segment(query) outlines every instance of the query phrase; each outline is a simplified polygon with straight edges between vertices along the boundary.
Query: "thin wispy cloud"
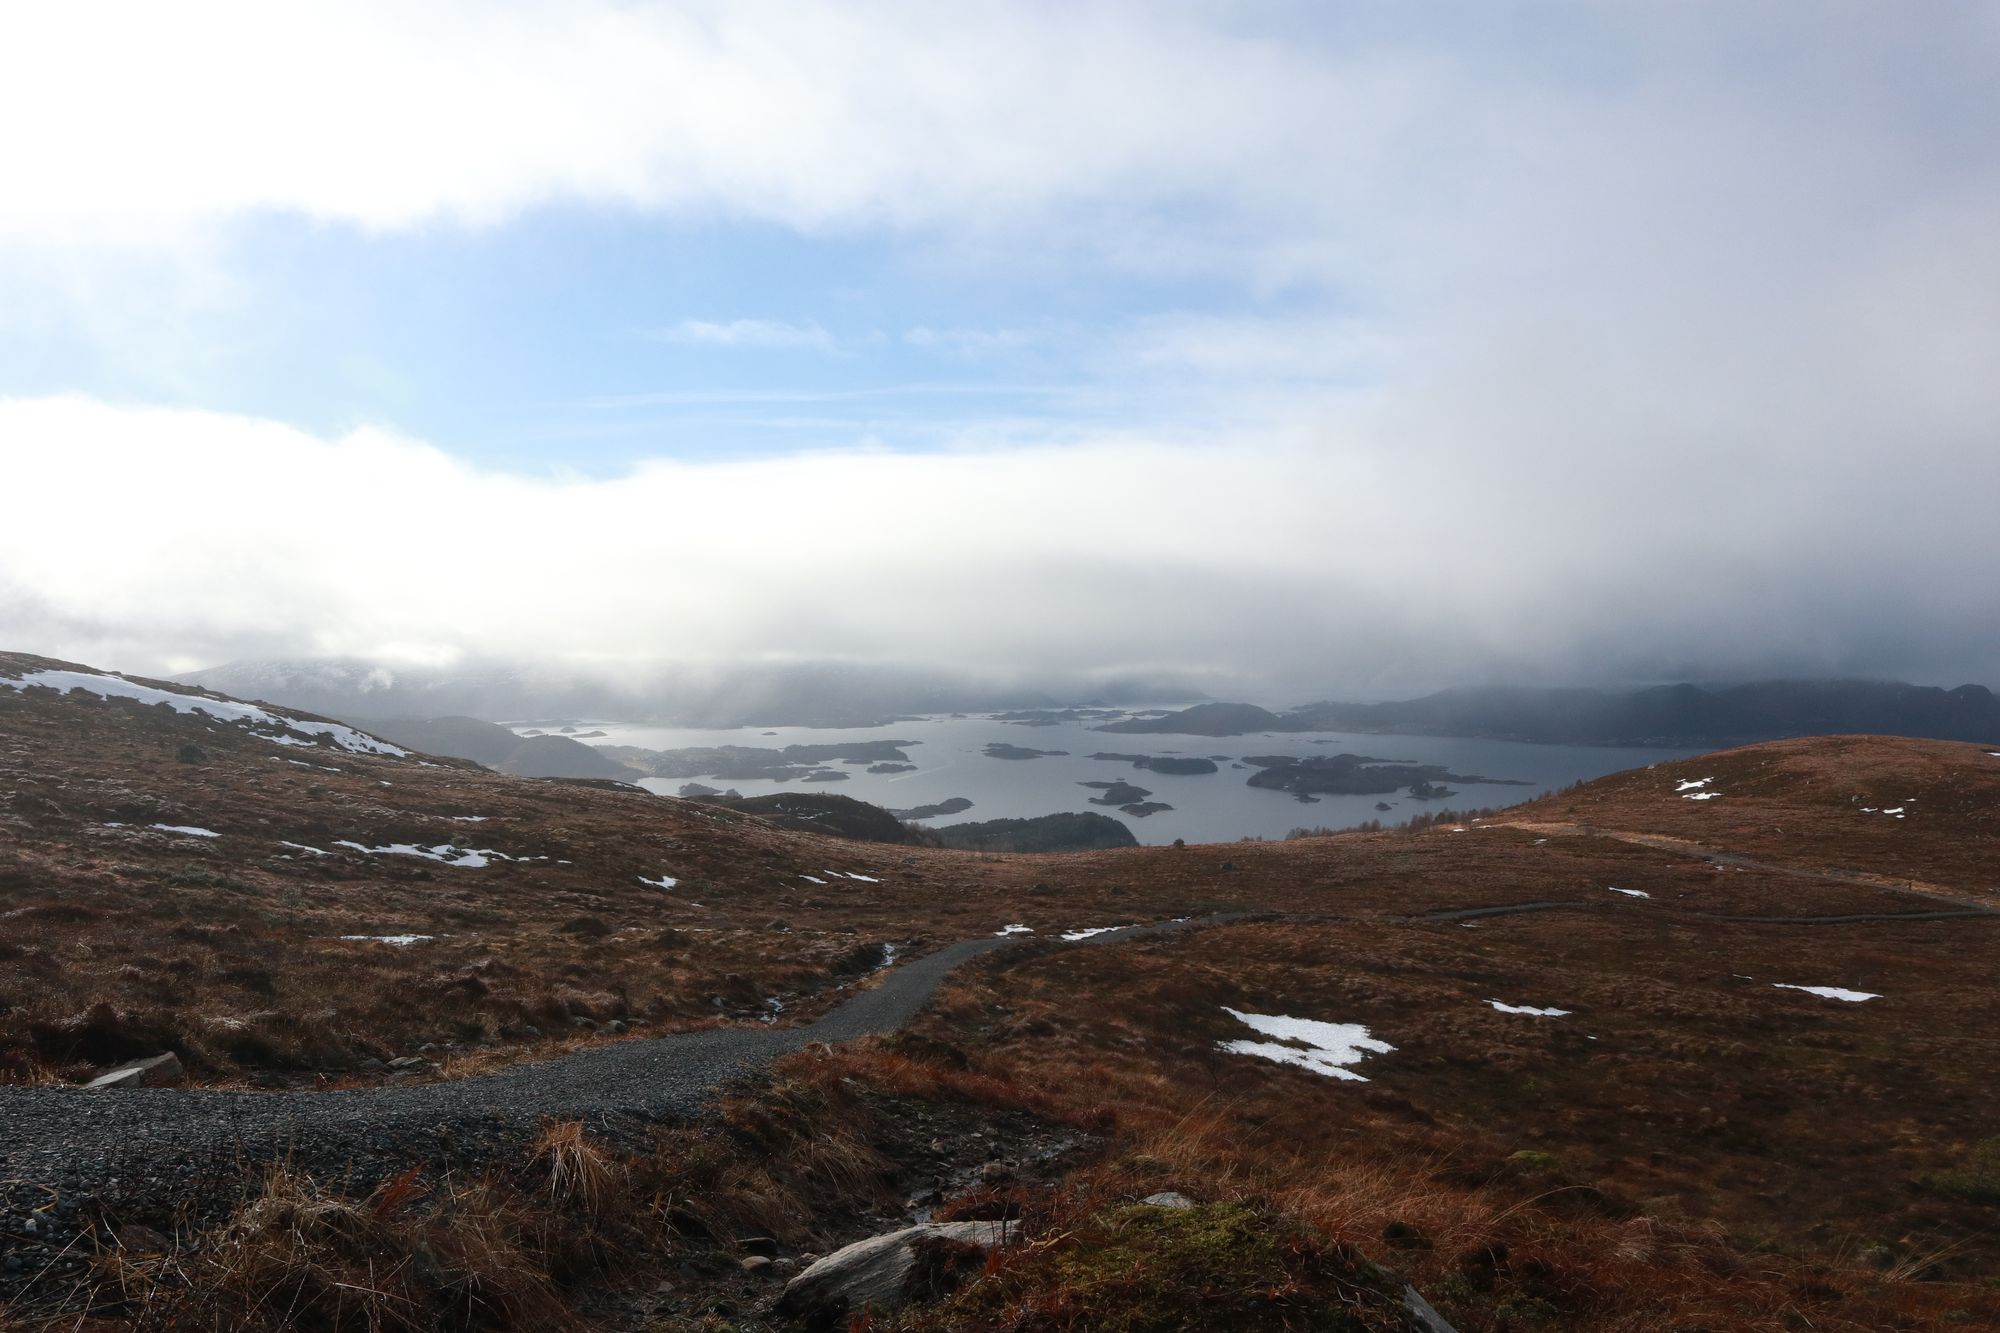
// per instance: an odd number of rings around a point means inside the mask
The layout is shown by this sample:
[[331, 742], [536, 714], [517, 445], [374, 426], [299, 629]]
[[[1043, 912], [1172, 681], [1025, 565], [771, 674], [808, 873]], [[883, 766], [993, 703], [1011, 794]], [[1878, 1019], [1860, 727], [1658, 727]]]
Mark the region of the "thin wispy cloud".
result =
[[684, 345], [726, 348], [804, 350], [833, 354], [841, 350], [839, 343], [831, 333], [814, 323], [799, 324], [767, 319], [739, 319], [723, 322], [688, 319], [666, 328], [648, 331], [646, 336], [658, 341]]

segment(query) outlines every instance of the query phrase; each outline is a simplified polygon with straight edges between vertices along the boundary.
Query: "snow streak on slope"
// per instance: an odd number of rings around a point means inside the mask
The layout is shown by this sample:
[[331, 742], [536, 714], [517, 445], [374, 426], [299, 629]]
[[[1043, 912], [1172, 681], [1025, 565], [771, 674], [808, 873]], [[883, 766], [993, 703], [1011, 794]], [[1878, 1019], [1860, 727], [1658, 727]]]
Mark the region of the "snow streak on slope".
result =
[[40, 670], [12, 680], [0, 677], [0, 688], [24, 690], [31, 687], [46, 687], [65, 693], [78, 689], [107, 698], [124, 697], [148, 705], [165, 704], [179, 712], [204, 715], [214, 720], [238, 724], [260, 739], [287, 745], [314, 745], [320, 735], [328, 736], [334, 745], [350, 752], [405, 757], [411, 752], [340, 723], [303, 720], [282, 715], [254, 705], [210, 698], [139, 684], [117, 676], [65, 670]]

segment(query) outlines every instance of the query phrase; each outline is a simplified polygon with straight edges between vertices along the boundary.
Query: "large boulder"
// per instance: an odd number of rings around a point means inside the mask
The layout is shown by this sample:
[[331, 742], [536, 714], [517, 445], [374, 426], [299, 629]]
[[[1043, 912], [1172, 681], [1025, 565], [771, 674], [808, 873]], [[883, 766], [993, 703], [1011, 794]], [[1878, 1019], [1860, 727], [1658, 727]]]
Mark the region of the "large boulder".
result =
[[167, 1053], [127, 1063], [105, 1073], [86, 1085], [88, 1089], [107, 1089], [174, 1086], [185, 1080], [184, 1069], [174, 1052]]
[[889, 1311], [914, 1299], [927, 1299], [945, 1294], [972, 1269], [961, 1260], [981, 1260], [988, 1251], [1014, 1241], [1020, 1223], [1012, 1221], [964, 1221], [918, 1225], [856, 1242], [818, 1260], [788, 1283], [776, 1306], [778, 1313], [821, 1327], [837, 1327], [850, 1314], [872, 1309]]

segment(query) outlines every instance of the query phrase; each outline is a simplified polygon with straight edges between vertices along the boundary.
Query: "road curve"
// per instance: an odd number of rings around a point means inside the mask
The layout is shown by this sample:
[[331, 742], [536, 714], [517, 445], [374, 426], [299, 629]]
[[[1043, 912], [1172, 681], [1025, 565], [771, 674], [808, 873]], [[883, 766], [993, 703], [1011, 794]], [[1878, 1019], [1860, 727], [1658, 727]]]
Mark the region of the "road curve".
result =
[[[530, 1135], [547, 1119], [579, 1120], [616, 1140], [658, 1123], [696, 1119], [726, 1081], [760, 1071], [777, 1058], [815, 1043], [834, 1043], [893, 1031], [911, 1020], [954, 967], [1017, 941], [984, 937], [959, 942], [898, 967], [809, 1026], [715, 1028], [590, 1047], [552, 1060], [439, 1083], [293, 1092], [157, 1089], [90, 1092], [68, 1087], [0, 1087], [0, 1256], [24, 1248], [44, 1252], [74, 1226], [79, 1201], [120, 1213], [133, 1206], [235, 1197], [243, 1176], [281, 1160], [362, 1187], [413, 1164], [472, 1166], [496, 1145]], [[1235, 918], [1222, 916], [1107, 931], [1066, 947], [1130, 940]], [[12, 1285], [0, 1270], [0, 1293]]]

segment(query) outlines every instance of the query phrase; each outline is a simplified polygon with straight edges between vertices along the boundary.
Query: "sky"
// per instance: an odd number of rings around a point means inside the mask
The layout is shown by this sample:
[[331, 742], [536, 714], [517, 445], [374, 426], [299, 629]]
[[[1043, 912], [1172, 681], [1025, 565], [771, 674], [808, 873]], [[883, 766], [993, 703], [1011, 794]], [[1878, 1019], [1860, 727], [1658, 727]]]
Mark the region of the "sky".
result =
[[254, 657], [351, 655], [421, 663], [517, 656], [582, 665], [835, 659], [976, 670], [990, 676], [1170, 674], [1243, 695], [1384, 697], [1457, 683], [1600, 683], [1838, 673], [2000, 685], [2000, 3], [1251, 0], [1247, 3], [636, 3], [230, 4], [13, 6], [0, 14], [0, 645], [148, 673]]

